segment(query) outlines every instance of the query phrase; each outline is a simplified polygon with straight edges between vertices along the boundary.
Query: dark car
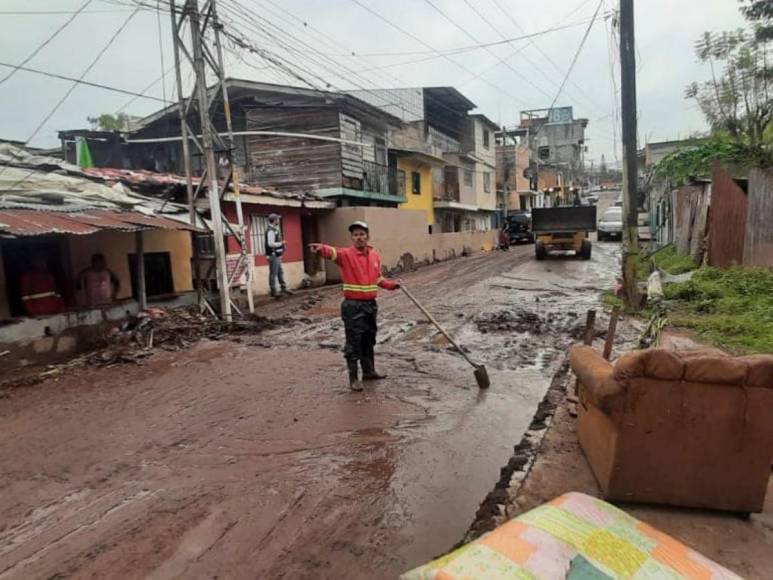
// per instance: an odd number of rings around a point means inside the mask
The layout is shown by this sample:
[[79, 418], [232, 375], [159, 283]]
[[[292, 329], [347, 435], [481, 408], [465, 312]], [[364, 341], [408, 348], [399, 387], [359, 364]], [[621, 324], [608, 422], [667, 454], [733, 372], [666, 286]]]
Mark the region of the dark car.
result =
[[521, 242], [534, 243], [534, 236], [532, 230], [532, 225], [531, 214], [526, 211], [518, 211], [508, 214], [507, 219], [509, 230], [510, 244]]

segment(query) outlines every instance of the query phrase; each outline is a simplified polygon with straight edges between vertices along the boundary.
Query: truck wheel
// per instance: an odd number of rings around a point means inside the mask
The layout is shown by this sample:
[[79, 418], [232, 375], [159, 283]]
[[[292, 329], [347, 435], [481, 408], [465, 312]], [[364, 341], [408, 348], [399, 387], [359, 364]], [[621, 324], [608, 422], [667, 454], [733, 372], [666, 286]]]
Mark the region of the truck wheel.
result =
[[547, 254], [545, 247], [543, 243], [538, 240], [535, 245], [535, 256], [538, 261], [544, 260]]
[[598, 241], [603, 241], [607, 238], [606, 237], [604, 233], [599, 231], [597, 235]]
[[589, 260], [591, 258], [592, 250], [592, 243], [586, 239], [582, 241], [581, 247], [580, 254], [581, 259], [585, 260]]

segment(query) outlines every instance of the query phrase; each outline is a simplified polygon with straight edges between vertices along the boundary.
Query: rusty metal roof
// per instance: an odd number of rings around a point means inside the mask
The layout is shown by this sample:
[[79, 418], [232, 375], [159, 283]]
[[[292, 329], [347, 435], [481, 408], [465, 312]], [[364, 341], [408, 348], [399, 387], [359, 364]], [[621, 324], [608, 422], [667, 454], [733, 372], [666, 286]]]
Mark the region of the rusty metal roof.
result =
[[0, 210], [0, 235], [7, 235], [23, 237], [50, 234], [68, 234], [83, 235], [95, 233], [101, 230], [133, 231], [151, 229], [182, 230], [195, 230], [195, 228], [186, 223], [157, 216], [144, 215], [136, 212], [126, 212], [107, 210], [97, 210], [70, 213], [17, 209], [15, 210]]

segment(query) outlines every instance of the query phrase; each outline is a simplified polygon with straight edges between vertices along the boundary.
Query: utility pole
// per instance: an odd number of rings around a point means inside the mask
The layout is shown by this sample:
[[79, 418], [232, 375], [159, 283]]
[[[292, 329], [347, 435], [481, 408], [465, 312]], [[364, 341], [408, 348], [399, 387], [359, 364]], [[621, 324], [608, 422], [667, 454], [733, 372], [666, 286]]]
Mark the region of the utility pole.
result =
[[619, 27], [620, 31], [621, 83], [621, 99], [623, 158], [623, 280], [627, 306], [638, 309], [639, 301], [637, 274], [638, 254], [638, 196], [637, 192], [638, 180], [636, 69], [634, 24], [634, 0], [620, 0]]
[[[215, 0], [206, 0], [202, 11], [197, 0], [184, 0], [180, 9], [174, 0], [169, 0], [171, 12], [182, 141], [190, 214], [193, 221], [197, 214], [196, 199], [206, 186], [214, 249], [214, 272], [219, 294], [220, 314], [223, 320], [231, 322], [233, 302], [231, 296], [231, 287], [236, 276], [246, 269], [248, 301], [252, 312], [251, 275], [238, 183], [234, 170], [232, 152], [234, 143], [231, 118], [220, 39], [221, 26], [218, 20]], [[239, 224], [238, 231], [234, 230], [222, 214], [221, 203], [230, 188], [234, 191], [233, 199]], [[215, 127], [213, 104], [219, 95], [223, 103], [223, 113], [226, 120], [228, 141], [223, 141]], [[182, 81], [181, 62], [183, 58], [192, 67], [195, 80], [193, 95], [186, 100]], [[226, 228], [240, 247], [240, 254], [229, 275], [226, 251], [225, 232]], [[193, 183], [191, 150], [189, 141], [193, 143], [203, 159], [203, 174], [194, 190]], [[198, 110], [201, 136], [200, 141], [189, 124], [194, 102]], [[227, 162], [228, 175], [221, 186], [219, 179], [216, 152]], [[198, 251], [194, 251], [196, 277], [202, 297]], [[190, 42], [188, 48], [181, 34], [186, 20], [190, 31]], [[207, 86], [207, 70], [217, 79], [217, 85], [210, 90]], [[214, 41], [215, 53], [207, 44], [207, 32]]]

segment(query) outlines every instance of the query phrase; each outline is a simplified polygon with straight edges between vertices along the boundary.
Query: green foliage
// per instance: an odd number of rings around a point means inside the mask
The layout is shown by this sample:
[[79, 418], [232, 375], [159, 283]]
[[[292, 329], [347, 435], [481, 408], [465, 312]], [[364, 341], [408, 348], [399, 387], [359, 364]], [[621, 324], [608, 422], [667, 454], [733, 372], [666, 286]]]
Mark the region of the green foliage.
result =
[[652, 258], [658, 268], [663, 271], [669, 274], [674, 275], [682, 274], [696, 269], [698, 266], [690, 256], [684, 255], [677, 252], [673, 247], [669, 247], [655, 254]]
[[756, 146], [762, 144], [765, 132], [773, 119], [773, 107], [769, 87], [773, 74], [767, 55], [767, 41], [750, 35], [742, 29], [734, 31], [717, 33], [705, 32], [695, 45], [696, 53], [700, 61], [709, 65], [711, 72], [711, 80], [700, 83], [694, 82], [686, 88], [685, 97], [696, 101], [714, 132], [727, 134], [734, 140]]
[[700, 268], [688, 282], [667, 285], [664, 289], [666, 298], [677, 302], [677, 311], [669, 316], [673, 324], [693, 329], [703, 338], [719, 346], [737, 351], [773, 352], [773, 271], [761, 268], [736, 268], [730, 269]]
[[770, 155], [765, 149], [755, 146], [751, 146], [732, 140], [717, 137], [683, 147], [665, 157], [655, 165], [655, 176], [676, 186], [688, 183], [692, 178], [709, 175], [714, 162], [718, 160], [724, 165], [736, 167], [744, 167], [770, 164]]
[[741, 11], [746, 19], [757, 24], [755, 31], [755, 35], [758, 40], [769, 40], [773, 39], [773, 0], [740, 0], [741, 5]]
[[87, 117], [87, 119], [92, 126], [92, 129], [106, 131], [123, 131], [127, 130], [129, 122], [129, 116], [124, 113], [111, 114], [107, 113], [94, 117]]

